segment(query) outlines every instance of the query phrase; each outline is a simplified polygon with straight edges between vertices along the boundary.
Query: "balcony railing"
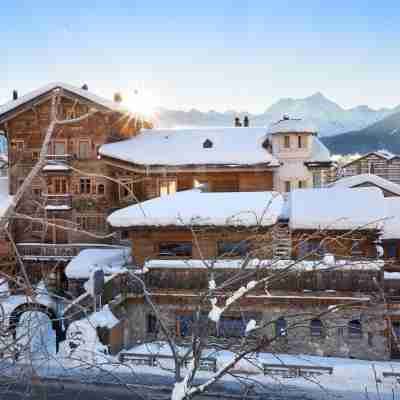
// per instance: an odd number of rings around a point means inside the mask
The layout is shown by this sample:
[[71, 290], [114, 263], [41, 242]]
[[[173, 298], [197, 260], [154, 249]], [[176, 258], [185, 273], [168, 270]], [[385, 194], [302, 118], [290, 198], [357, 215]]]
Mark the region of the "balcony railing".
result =
[[99, 244], [81, 243], [55, 244], [47, 243], [17, 243], [17, 249], [23, 260], [28, 261], [50, 261], [54, 260], [61, 261], [68, 261], [80, 253], [79, 252], [85, 249], [102, 248], [123, 248], [122, 246], [104, 245]]
[[62, 210], [71, 209], [72, 207], [72, 195], [69, 193], [65, 194], [51, 194], [44, 196], [44, 197], [46, 201], [46, 209], [51, 210], [58, 210], [56, 209]]

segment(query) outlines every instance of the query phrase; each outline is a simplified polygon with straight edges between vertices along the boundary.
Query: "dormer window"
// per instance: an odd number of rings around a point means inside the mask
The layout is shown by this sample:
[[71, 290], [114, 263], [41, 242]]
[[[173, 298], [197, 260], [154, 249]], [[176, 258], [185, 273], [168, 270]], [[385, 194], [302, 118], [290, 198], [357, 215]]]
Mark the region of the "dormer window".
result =
[[210, 139], [206, 139], [208, 140], [205, 140], [203, 144], [203, 148], [211, 148], [213, 147], [213, 143]]

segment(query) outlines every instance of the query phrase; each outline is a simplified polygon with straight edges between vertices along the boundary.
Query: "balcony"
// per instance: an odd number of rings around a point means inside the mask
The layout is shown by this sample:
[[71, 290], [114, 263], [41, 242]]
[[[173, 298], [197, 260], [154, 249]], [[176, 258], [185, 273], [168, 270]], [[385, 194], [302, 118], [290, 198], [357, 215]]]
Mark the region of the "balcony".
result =
[[99, 244], [81, 243], [55, 244], [51, 243], [17, 243], [17, 248], [22, 260], [27, 261], [63, 261], [67, 262], [79, 254], [79, 252], [85, 249], [102, 248], [122, 248], [122, 246], [103, 245]]
[[46, 196], [44, 196], [46, 203], [45, 209], [48, 211], [66, 211], [71, 209], [72, 207], [72, 194], [68, 193], [66, 194], [50, 194]]

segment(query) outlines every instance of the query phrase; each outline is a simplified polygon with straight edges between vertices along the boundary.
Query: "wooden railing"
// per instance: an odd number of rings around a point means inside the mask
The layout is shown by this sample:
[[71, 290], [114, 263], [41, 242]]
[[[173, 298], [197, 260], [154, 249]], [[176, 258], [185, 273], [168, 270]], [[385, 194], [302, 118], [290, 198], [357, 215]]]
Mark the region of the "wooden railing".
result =
[[120, 246], [105, 245], [85, 243], [54, 244], [46, 243], [17, 243], [17, 248], [23, 260], [33, 260], [37, 261], [42, 260], [44, 261], [49, 260], [60, 260], [67, 261], [79, 254], [79, 252], [85, 249], [96, 248], [123, 248]]
[[46, 206], [66, 206], [71, 208], [72, 206], [72, 194], [68, 193], [64, 194], [49, 194], [44, 196], [44, 197], [46, 201]]

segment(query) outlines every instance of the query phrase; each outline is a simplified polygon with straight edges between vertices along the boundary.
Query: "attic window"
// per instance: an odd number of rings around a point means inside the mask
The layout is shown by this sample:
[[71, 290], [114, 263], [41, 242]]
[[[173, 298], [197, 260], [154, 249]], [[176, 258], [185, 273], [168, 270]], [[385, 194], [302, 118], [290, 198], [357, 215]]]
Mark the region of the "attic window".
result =
[[213, 146], [213, 142], [211, 140], [207, 139], [208, 140], [205, 140], [203, 144], [203, 148], [212, 148]]

